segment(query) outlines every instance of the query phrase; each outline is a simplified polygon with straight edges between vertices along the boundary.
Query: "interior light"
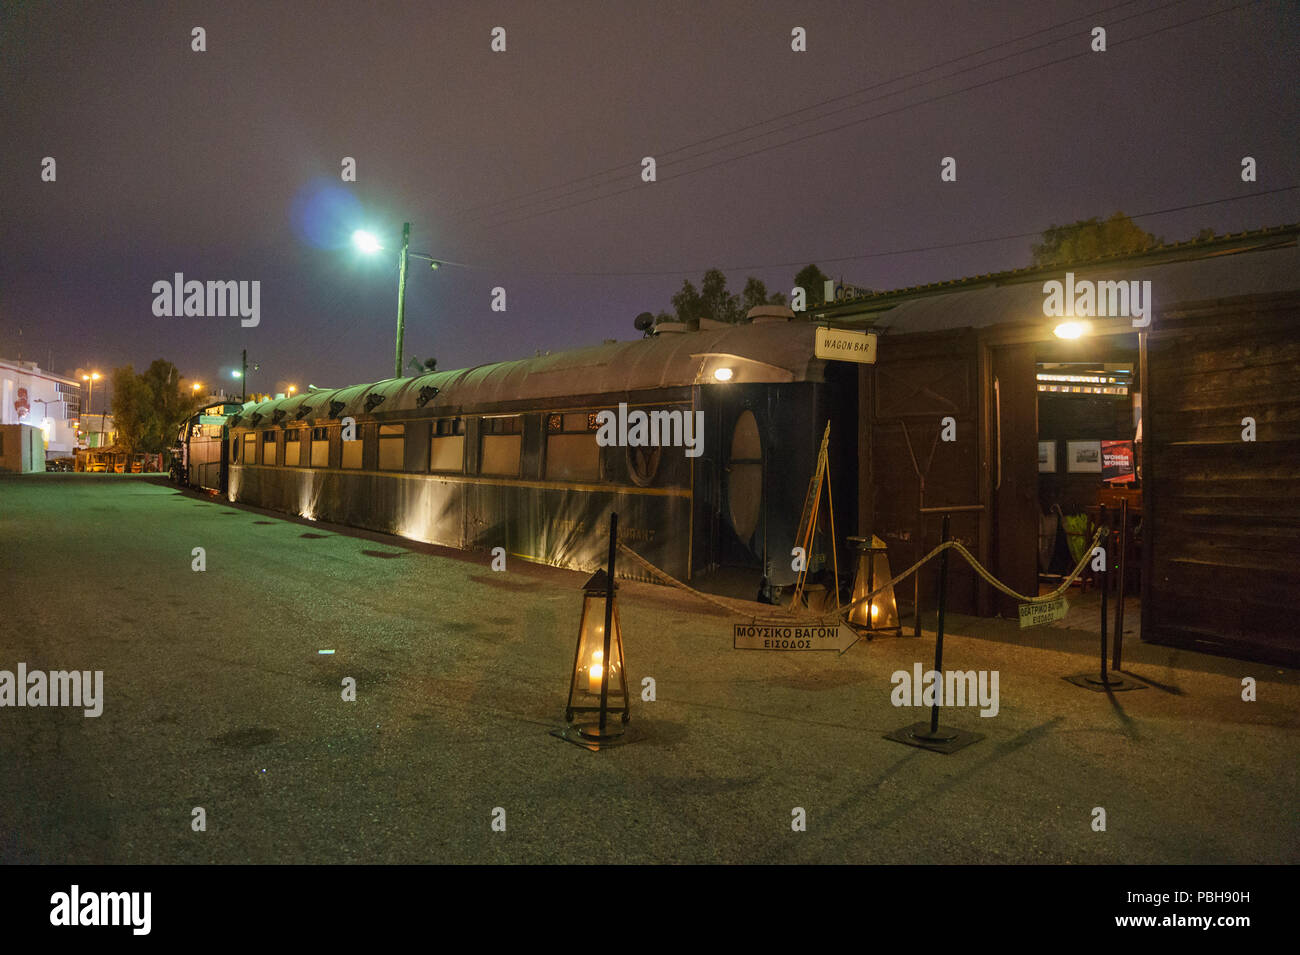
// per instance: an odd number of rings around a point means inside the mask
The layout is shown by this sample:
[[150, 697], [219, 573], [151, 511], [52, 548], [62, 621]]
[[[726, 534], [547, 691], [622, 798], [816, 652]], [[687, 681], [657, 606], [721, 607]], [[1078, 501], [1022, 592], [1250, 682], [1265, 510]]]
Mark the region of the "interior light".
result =
[[729, 367], [718, 367], [714, 372], [715, 379], [723, 382], [732, 380], [733, 375], [733, 369]]

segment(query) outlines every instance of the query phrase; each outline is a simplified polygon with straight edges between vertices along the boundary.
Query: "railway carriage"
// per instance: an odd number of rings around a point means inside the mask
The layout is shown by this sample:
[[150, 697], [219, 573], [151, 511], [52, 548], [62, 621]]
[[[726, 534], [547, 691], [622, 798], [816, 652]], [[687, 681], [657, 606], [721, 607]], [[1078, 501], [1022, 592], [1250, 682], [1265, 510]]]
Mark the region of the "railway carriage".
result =
[[[813, 356], [814, 325], [770, 310], [745, 324], [660, 325], [652, 337], [458, 370], [308, 393], [247, 406], [229, 420], [229, 500], [457, 548], [487, 550], [499, 547], [518, 558], [587, 571], [604, 563], [610, 511], [618, 511], [620, 539], [664, 571], [706, 589], [752, 597], [764, 581], [772, 588], [792, 584], [791, 551], [825, 423], [832, 421], [832, 480], [845, 491], [836, 502], [838, 526], [852, 527], [855, 498], [848, 481], [856, 458], [856, 375]], [[683, 424], [703, 423], [695, 450], [673, 444], [607, 445], [598, 439], [604, 412], [621, 413], [634, 411], [680, 413]], [[628, 576], [645, 575], [630, 560], [619, 569]]]

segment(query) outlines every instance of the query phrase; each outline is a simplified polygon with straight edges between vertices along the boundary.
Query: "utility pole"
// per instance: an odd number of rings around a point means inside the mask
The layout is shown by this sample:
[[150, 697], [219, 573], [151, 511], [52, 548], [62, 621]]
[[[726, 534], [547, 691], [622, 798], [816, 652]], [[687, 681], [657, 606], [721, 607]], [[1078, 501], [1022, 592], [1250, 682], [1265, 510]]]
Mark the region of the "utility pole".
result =
[[404, 223], [400, 264], [397, 327], [394, 378], [402, 378], [403, 364], [404, 317], [410, 229], [410, 222]]
[[246, 395], [247, 357], [246, 348], [241, 353], [241, 398], [240, 402], [242, 406], [246, 401]]

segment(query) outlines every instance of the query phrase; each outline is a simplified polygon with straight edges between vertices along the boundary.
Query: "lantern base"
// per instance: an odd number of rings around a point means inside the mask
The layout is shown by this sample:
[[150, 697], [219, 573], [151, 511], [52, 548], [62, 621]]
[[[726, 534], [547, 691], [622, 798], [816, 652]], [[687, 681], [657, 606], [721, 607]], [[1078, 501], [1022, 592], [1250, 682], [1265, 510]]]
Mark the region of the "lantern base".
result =
[[595, 752], [605, 749], [637, 742], [641, 737], [638, 731], [630, 725], [617, 724], [609, 725], [601, 732], [597, 723], [571, 725], [565, 728], [550, 731], [550, 735]]
[[885, 739], [945, 754], [951, 754], [983, 739], [985, 735], [940, 726], [936, 732], [931, 732], [930, 723], [926, 721], [910, 725], [885, 735]]
[[1143, 689], [1147, 688], [1146, 684], [1107, 673], [1107, 681], [1103, 682], [1099, 672], [1063, 677], [1066, 681], [1083, 688], [1097, 692], [1117, 692]]

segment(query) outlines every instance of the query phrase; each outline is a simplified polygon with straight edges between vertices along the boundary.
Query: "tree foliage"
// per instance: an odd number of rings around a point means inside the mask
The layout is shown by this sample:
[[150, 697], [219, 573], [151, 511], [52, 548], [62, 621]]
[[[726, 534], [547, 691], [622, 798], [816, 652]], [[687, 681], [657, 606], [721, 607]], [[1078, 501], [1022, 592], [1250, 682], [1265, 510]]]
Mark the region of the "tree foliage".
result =
[[829, 280], [829, 276], [825, 275], [815, 264], [809, 264], [797, 273], [794, 280], [794, 285], [805, 290], [806, 303], [808, 307], [817, 306], [825, 304], [825, 282]]
[[752, 276], [748, 277], [741, 294], [728, 291], [726, 276], [721, 270], [714, 268], [706, 271], [698, 288], [689, 280], [684, 280], [681, 288], [671, 299], [675, 315], [662, 311], [656, 316], [656, 323], [673, 320], [683, 322], [706, 318], [721, 322], [738, 323], [744, 320], [748, 311], [755, 306], [769, 304], [786, 305], [786, 296], [780, 292], [769, 293], [761, 280]]
[[179, 373], [173, 364], [158, 358], [143, 373], [137, 374], [131, 365], [115, 369], [111, 376], [113, 389], [112, 410], [119, 445], [130, 452], [161, 452], [173, 443], [180, 424], [194, 409], [197, 400], [182, 393]]
[[1042, 235], [1042, 241], [1033, 244], [1033, 265], [1048, 265], [1084, 261], [1108, 255], [1141, 251], [1163, 243], [1163, 239], [1141, 229], [1126, 215], [1118, 211], [1104, 221], [1095, 217], [1060, 226], [1052, 225]]

